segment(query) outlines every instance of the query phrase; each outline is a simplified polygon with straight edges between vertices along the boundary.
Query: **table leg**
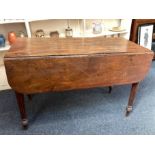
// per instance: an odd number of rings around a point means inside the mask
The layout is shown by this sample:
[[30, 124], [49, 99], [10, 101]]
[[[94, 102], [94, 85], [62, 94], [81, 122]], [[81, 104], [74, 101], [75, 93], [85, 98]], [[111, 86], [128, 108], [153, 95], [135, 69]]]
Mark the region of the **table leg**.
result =
[[27, 95], [29, 100], [31, 101], [32, 100], [32, 96], [33, 95], [29, 94]]
[[133, 83], [131, 89], [129, 98], [128, 105], [126, 109], [126, 116], [130, 115], [129, 114], [132, 110], [133, 105], [136, 94], [136, 91], [137, 93], [139, 83]]
[[109, 86], [109, 92], [110, 94], [112, 90], [112, 86]]
[[18, 106], [19, 108], [22, 121], [22, 126], [25, 130], [28, 126], [28, 121], [25, 107], [24, 102], [24, 94], [23, 94], [16, 92], [15, 91]]

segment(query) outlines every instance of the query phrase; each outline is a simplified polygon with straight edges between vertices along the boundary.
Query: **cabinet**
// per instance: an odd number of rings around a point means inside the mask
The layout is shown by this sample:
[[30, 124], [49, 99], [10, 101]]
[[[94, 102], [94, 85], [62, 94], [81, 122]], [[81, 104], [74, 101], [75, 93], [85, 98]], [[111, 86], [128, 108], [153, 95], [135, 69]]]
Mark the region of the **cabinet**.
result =
[[[0, 34], [3, 34], [7, 39], [7, 35], [9, 31], [14, 31], [18, 34], [19, 30], [25, 33], [26, 37], [35, 37], [35, 31], [39, 29], [43, 29], [45, 33], [45, 37], [49, 37], [49, 33], [52, 31], [58, 31], [59, 33], [59, 37], [65, 37], [65, 30], [67, 27], [69, 22], [69, 26], [73, 29], [73, 37], [95, 37], [100, 36], [111, 37], [115, 37], [119, 36], [120, 37], [124, 37], [129, 40], [130, 29], [131, 23], [132, 20], [128, 19], [129, 20], [123, 19], [69, 19], [71, 20], [63, 19], [36, 19], [32, 20], [18, 19], [1, 19], [0, 22]], [[102, 32], [99, 34], [94, 34], [92, 31], [92, 24], [95, 22], [100, 22], [102, 26]], [[117, 27], [120, 26], [125, 30], [116, 32], [110, 30], [114, 27]], [[0, 48], [0, 51], [5, 50], [9, 50], [10, 46], [7, 41], [5, 46], [4, 48]]]
[[0, 48], [0, 51], [4, 51], [9, 49], [10, 47], [10, 46], [7, 39], [8, 38], [8, 34], [10, 31], [14, 31], [17, 35], [18, 37], [18, 33], [21, 31], [24, 32], [25, 36], [27, 37], [31, 37], [31, 34], [29, 26], [29, 22], [23, 19], [10, 19], [6, 20], [4, 19], [2, 20], [1, 18], [0, 23], [0, 34], [3, 34], [5, 36], [6, 40], [6, 46], [2, 48]]

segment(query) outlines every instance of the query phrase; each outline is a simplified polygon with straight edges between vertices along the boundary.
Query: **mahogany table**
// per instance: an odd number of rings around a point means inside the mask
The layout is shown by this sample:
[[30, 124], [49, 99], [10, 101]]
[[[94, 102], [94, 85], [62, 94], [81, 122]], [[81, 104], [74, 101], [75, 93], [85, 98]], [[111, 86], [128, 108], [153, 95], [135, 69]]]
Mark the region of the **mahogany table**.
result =
[[153, 56], [153, 52], [134, 43], [130, 41], [126, 40], [122, 38], [107, 38], [100, 37], [96, 38], [54, 38], [25, 38], [19, 39], [12, 45], [10, 50], [5, 54], [4, 60], [8, 81], [10, 85], [15, 92], [21, 116], [22, 122], [22, 127], [28, 127], [28, 122], [24, 102], [24, 94], [29, 95], [36, 93], [46, 92], [51, 91], [63, 91], [68, 90], [88, 88], [108, 86], [127, 84], [132, 84], [131, 90], [128, 103], [126, 110], [126, 114], [132, 111], [133, 103], [138, 86], [139, 82], [144, 79], [149, 70], [152, 60]]

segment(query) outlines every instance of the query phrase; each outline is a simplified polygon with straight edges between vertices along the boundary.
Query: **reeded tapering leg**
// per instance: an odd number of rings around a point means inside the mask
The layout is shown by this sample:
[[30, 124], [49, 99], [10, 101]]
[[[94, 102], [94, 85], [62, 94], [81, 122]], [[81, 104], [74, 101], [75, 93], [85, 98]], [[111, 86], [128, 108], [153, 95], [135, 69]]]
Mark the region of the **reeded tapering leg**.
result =
[[109, 86], [109, 92], [110, 94], [112, 90], [112, 86]]
[[130, 115], [129, 114], [132, 110], [133, 105], [136, 94], [136, 91], [137, 93], [139, 83], [133, 83], [131, 89], [129, 98], [128, 105], [126, 109], [126, 116]]
[[22, 126], [25, 130], [28, 126], [28, 121], [26, 112], [24, 102], [24, 94], [23, 94], [16, 92], [15, 91], [18, 106], [19, 108], [22, 121]]

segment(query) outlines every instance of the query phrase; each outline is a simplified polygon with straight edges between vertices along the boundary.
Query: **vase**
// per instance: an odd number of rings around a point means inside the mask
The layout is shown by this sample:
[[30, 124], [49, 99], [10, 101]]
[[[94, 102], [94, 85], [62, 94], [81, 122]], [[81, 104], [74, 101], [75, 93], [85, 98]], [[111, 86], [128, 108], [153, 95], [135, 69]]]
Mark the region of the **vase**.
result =
[[69, 26], [67, 27], [69, 28], [65, 29], [66, 37], [72, 37], [73, 35], [73, 31]]
[[45, 37], [45, 34], [43, 30], [42, 29], [38, 29], [37, 31], [36, 29], [35, 36], [40, 38]]
[[59, 32], [57, 31], [51, 31], [49, 35], [50, 35], [51, 38], [59, 38]]
[[0, 47], [5, 47], [5, 38], [1, 33], [0, 36]]
[[93, 23], [93, 32], [94, 34], [98, 34], [102, 32], [102, 27], [101, 23]]
[[8, 40], [10, 44], [10, 45], [14, 43], [16, 40], [16, 33], [14, 32], [9, 32], [8, 35]]
[[20, 38], [24, 38], [25, 37], [25, 33], [23, 31], [19, 31], [19, 35], [18, 35]]

